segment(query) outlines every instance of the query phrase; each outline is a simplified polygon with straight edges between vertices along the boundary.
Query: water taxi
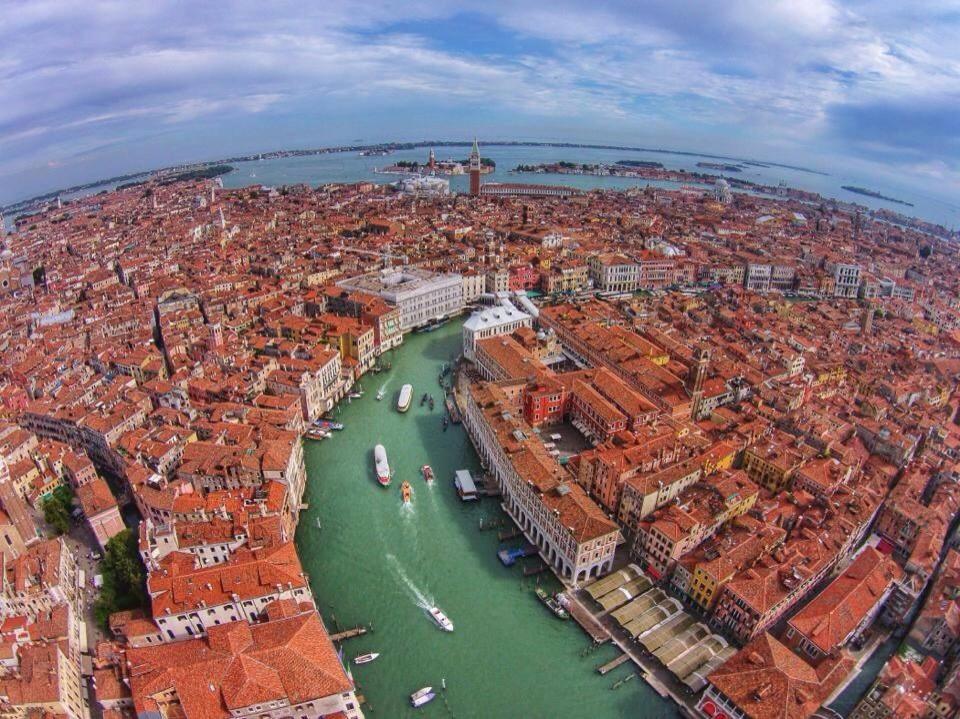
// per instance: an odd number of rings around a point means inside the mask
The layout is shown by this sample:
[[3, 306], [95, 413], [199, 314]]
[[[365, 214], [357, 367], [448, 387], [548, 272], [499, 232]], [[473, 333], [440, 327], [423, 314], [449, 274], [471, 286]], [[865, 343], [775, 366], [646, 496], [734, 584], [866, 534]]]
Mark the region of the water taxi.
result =
[[445, 631], [450, 632], [454, 632], [454, 625], [438, 607], [432, 607], [428, 610], [432, 619], [437, 623], [439, 627]]
[[424, 687], [410, 695], [410, 702], [413, 707], [416, 708], [423, 706], [433, 700], [436, 696], [431, 687]]
[[389, 486], [391, 479], [390, 470], [385, 449], [382, 445], [378, 444], [374, 449], [375, 468], [378, 481], [381, 486]]
[[381, 655], [378, 653], [367, 653], [355, 657], [353, 661], [355, 665], [360, 665], [368, 663], [373, 661]]
[[402, 500], [404, 504], [408, 504], [411, 502], [412, 490], [411, 486], [408, 481], [404, 480], [401, 485], [401, 492]]
[[430, 465], [426, 464], [421, 467], [422, 474], [425, 480], [429, 484], [434, 481], [434, 473]]
[[535, 591], [538, 598], [556, 617], [565, 620], [569, 618], [569, 614], [560, 604], [556, 597], [551, 595], [542, 588], [538, 586]]
[[406, 412], [410, 406], [412, 398], [413, 388], [411, 384], [405, 384], [401, 388], [397, 404], [397, 410], [400, 412]]

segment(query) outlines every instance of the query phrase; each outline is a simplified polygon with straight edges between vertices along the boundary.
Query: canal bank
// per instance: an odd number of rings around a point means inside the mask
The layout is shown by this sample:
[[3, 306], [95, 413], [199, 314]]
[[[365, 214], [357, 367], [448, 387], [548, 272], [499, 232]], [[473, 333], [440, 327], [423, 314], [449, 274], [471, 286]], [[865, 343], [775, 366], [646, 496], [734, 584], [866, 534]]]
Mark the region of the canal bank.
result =
[[[536, 577], [524, 578], [519, 564], [507, 570], [497, 559], [497, 531], [479, 531], [481, 518], [487, 523], [505, 518], [495, 498], [463, 504], [451, 485], [455, 469], [479, 470], [478, 460], [461, 425], [442, 430], [442, 394], [436, 377], [443, 362], [449, 362], [460, 347], [460, 322], [451, 322], [434, 332], [410, 335], [390, 358], [392, 370], [363, 377], [364, 397], [342, 406], [336, 418], [346, 427], [328, 440], [306, 441], [308, 483], [296, 542], [320, 610], [331, 633], [361, 623], [374, 625], [370, 634], [343, 642], [345, 660], [366, 652], [382, 653], [377, 661], [352, 669], [359, 691], [369, 703], [368, 716], [545, 717], [674, 717], [677, 710], [638, 679], [611, 690], [612, 686], [635, 669], [627, 664], [601, 678], [594, 669], [618, 655], [615, 646], [590, 649], [591, 642], [573, 621], [558, 621], [535, 598]], [[373, 475], [372, 447], [380, 441], [386, 449], [395, 480], [388, 489], [379, 488]], [[427, 684], [439, 688], [445, 678], [448, 691], [424, 709], [414, 710], [406, 703], [409, 693]], [[435, 602], [456, 625], [453, 634], [443, 633], [431, 622], [423, 607]], [[412, 382], [415, 399], [406, 415], [394, 409], [401, 385]], [[413, 485], [413, 504], [402, 506], [399, 485], [405, 479]], [[428, 488], [419, 471], [424, 463], [432, 464], [437, 480]], [[433, 412], [419, 401], [424, 392], [432, 393], [436, 401]], [[552, 575], [541, 574], [540, 582], [559, 589]], [[374, 399], [379, 388], [386, 390], [383, 402]]]

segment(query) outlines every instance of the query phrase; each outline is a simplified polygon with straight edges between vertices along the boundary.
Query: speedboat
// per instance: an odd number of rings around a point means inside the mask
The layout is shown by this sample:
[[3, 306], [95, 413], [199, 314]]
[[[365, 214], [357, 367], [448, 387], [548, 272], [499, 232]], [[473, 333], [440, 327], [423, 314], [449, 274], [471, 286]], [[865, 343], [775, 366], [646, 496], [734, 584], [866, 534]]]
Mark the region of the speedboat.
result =
[[404, 480], [401, 485], [401, 492], [402, 500], [404, 504], [408, 504], [411, 502], [412, 490], [411, 486], [408, 481]]
[[432, 607], [428, 610], [430, 615], [443, 631], [454, 632], [454, 625], [438, 607]]
[[374, 449], [375, 466], [377, 479], [381, 486], [389, 486], [391, 478], [389, 466], [385, 449], [382, 445], [378, 444]]
[[415, 708], [423, 706], [433, 700], [436, 696], [431, 687], [428, 686], [420, 689], [410, 695], [410, 703]]
[[401, 388], [397, 404], [397, 410], [400, 412], [406, 412], [409, 408], [411, 403], [413, 388], [411, 384], [405, 384]]
[[377, 393], [376, 397], [377, 401], [381, 401], [384, 397], [385, 395], [385, 391], [384, 389], [380, 389]]
[[425, 480], [428, 484], [434, 482], [434, 473], [430, 465], [426, 464], [422, 466], [421, 471]]
[[359, 665], [365, 664], [373, 661], [379, 657], [379, 653], [367, 653], [358, 656], [354, 658], [354, 664]]

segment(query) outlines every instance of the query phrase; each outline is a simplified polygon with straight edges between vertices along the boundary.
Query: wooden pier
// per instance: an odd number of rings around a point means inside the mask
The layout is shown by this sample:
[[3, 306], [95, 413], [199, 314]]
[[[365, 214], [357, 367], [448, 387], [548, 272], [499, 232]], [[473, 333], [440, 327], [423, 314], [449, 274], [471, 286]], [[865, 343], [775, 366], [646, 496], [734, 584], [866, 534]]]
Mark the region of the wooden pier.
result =
[[607, 663], [597, 667], [597, 671], [600, 675], [604, 675], [615, 669], [630, 660], [630, 656], [628, 654], [624, 653]]
[[498, 540], [501, 542], [508, 541], [515, 538], [519, 537], [521, 533], [518, 528], [514, 527], [514, 528], [503, 531], [498, 533]]
[[359, 625], [353, 628], [336, 633], [330, 636], [331, 641], [337, 642], [365, 635], [368, 631], [367, 626]]
[[597, 645], [610, 640], [610, 634], [590, 612], [587, 608], [582, 605], [575, 597], [571, 596], [568, 591], [567, 595], [568, 599], [566, 602], [561, 601], [561, 605], [566, 609], [575, 620], [591, 638]]
[[544, 562], [538, 562], [531, 566], [525, 566], [523, 569], [523, 576], [531, 576], [546, 572], [549, 568]]

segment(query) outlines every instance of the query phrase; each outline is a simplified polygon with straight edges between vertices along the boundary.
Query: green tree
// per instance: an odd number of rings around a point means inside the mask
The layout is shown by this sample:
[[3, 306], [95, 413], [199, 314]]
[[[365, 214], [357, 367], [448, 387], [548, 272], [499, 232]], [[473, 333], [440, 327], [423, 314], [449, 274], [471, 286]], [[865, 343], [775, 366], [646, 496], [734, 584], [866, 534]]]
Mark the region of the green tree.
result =
[[106, 545], [104, 558], [100, 566], [103, 582], [99, 596], [94, 605], [94, 613], [97, 623], [104, 629], [108, 628], [109, 616], [115, 612], [134, 609], [146, 606], [147, 599], [145, 583], [145, 572], [139, 555], [137, 535], [131, 529], [126, 529], [110, 539]]
[[49, 497], [44, 500], [42, 507], [45, 521], [55, 529], [58, 535], [67, 533], [70, 529], [72, 508], [74, 495], [71, 489], [65, 485], [61, 485], [54, 490]]

